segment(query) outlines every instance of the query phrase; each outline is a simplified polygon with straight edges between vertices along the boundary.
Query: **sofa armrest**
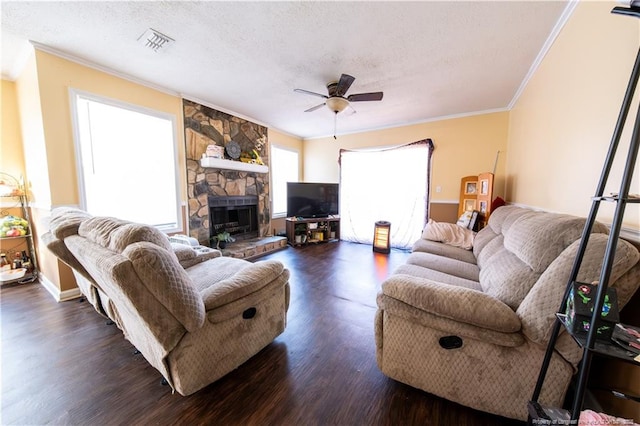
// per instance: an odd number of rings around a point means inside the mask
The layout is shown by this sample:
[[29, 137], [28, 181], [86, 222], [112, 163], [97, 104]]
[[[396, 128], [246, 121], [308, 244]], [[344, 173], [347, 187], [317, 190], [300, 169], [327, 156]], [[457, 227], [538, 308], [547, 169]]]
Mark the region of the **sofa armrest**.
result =
[[194, 246], [177, 243], [171, 243], [172, 249], [182, 267], [186, 269], [205, 261], [222, 256], [221, 250], [214, 249], [204, 246]]
[[382, 293], [387, 296], [398, 300], [423, 311], [459, 322], [501, 332], [510, 333], [519, 331], [521, 327], [521, 321], [514, 311], [508, 306], [499, 300], [479, 291], [437, 282], [422, 278], [401, 274], [395, 274], [388, 278], [382, 285]]
[[230, 277], [222, 280], [201, 291], [201, 295], [205, 304], [206, 311], [212, 310], [242, 298], [261, 289], [285, 273], [288, 278], [288, 272], [280, 261], [270, 260], [268, 261], [262, 261], [250, 264], [239, 271]]

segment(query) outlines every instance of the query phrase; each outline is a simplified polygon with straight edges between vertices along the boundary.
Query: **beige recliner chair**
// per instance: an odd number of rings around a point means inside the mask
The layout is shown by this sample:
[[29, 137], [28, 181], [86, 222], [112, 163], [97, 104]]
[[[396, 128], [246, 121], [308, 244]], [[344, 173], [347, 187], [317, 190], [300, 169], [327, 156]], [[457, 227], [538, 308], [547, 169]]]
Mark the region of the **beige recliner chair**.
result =
[[151, 226], [105, 217], [93, 217], [77, 209], [60, 208], [52, 210], [50, 231], [42, 237], [48, 247], [64, 262], [71, 266], [82, 292], [100, 313], [112, 319], [125, 336], [164, 377], [173, 389], [184, 395], [192, 394], [230, 372], [256, 354], [284, 331], [289, 300], [289, 271], [278, 261], [262, 261], [254, 263], [235, 258], [217, 257], [197, 262], [183, 250], [172, 246], [166, 235]]

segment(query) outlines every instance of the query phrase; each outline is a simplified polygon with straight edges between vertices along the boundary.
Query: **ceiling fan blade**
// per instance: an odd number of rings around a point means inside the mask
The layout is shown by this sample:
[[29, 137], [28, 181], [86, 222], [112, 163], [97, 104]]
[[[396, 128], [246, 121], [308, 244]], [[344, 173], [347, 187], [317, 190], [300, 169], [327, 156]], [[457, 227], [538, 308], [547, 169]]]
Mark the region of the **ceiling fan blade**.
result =
[[326, 103], [322, 103], [322, 104], [317, 105], [306, 110], [303, 112], [311, 112], [316, 110], [326, 105]]
[[378, 101], [382, 100], [383, 96], [383, 92], [372, 92], [370, 93], [363, 93], [350, 95], [347, 97], [348, 101], [352, 102], [365, 101]]
[[344, 96], [352, 84], [354, 82], [355, 78], [351, 76], [346, 74], [342, 74], [339, 81], [337, 86], [335, 95], [338, 96]]
[[320, 97], [327, 99], [328, 97], [328, 96], [314, 92], [309, 91], [302, 89], [294, 89], [295, 92], [307, 94], [315, 96]]

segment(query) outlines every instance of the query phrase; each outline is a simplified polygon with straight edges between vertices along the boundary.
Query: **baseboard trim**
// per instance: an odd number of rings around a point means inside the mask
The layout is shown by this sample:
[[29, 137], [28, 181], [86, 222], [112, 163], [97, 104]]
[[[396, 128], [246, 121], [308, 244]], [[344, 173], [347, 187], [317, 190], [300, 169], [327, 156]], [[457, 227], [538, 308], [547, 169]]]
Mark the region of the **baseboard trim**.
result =
[[45, 288], [53, 297], [57, 302], [62, 302], [78, 298], [82, 296], [81, 291], [77, 288], [62, 291], [53, 283], [40, 273], [39, 276], [39, 281]]

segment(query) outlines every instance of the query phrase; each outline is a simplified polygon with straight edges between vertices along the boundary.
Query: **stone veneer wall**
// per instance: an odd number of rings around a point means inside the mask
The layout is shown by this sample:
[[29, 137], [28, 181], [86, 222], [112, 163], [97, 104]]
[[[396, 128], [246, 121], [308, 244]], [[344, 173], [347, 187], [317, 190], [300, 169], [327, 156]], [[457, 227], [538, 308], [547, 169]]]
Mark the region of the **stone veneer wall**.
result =
[[269, 173], [253, 173], [200, 167], [200, 160], [208, 145], [213, 144], [224, 147], [231, 139], [239, 144], [243, 152], [251, 152], [254, 148], [259, 153], [265, 165], [269, 166], [267, 128], [248, 121], [187, 100], [183, 100], [187, 171], [189, 230], [189, 234], [202, 244], [209, 245], [209, 216], [208, 195], [235, 196], [256, 195], [258, 199], [258, 214], [259, 236], [269, 236], [270, 224]]

